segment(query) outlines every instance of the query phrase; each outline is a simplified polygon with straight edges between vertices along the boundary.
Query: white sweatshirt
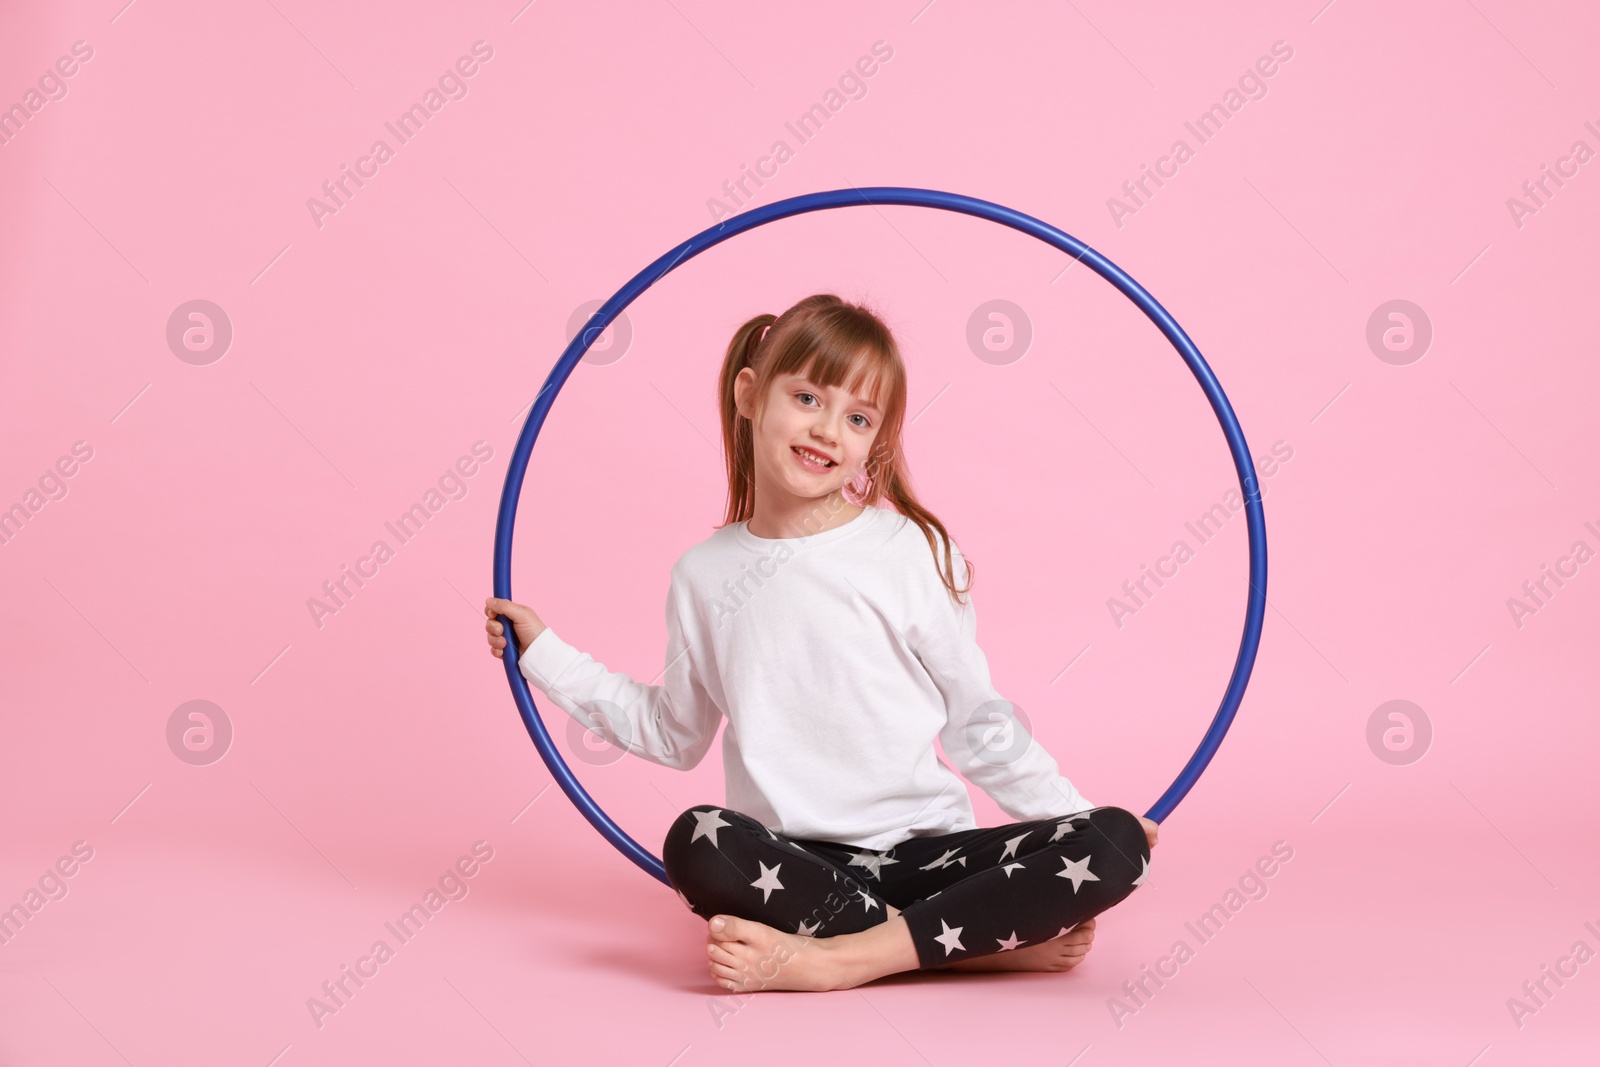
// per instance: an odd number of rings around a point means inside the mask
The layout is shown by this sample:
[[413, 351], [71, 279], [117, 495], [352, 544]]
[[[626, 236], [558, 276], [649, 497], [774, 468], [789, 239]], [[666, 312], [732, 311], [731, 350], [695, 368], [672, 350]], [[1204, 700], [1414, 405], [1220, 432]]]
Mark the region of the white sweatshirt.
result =
[[[967, 788], [933, 748], [936, 736], [951, 762], [1017, 821], [1060, 817], [1093, 807], [1014, 717], [1013, 707], [993, 689], [986, 657], [975, 641], [976, 619], [970, 592], [958, 607], [944, 585], [923, 531], [896, 510], [872, 506], [845, 524], [807, 537], [769, 539], [750, 534], [747, 521], [725, 526], [686, 551], [672, 568], [666, 607], [668, 644], [662, 685], [644, 684], [608, 669], [546, 627], [518, 660], [524, 677], [576, 720], [599, 730], [609, 743], [664, 766], [689, 770], [707, 754], [723, 716], [730, 722], [723, 741], [726, 805], [785, 835], [883, 851], [911, 837], [977, 827]], [[958, 588], [969, 580], [963, 556], [951, 545]]]

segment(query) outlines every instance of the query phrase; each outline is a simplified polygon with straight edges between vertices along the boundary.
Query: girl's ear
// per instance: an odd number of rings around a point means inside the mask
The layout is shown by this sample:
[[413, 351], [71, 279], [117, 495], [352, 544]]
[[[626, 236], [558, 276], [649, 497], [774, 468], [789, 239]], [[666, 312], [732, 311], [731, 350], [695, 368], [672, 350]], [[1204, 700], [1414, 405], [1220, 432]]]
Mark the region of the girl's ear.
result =
[[740, 370], [736, 376], [734, 384], [734, 393], [737, 413], [748, 419], [753, 418], [752, 407], [752, 395], [755, 379], [755, 372], [753, 368], [745, 367]]

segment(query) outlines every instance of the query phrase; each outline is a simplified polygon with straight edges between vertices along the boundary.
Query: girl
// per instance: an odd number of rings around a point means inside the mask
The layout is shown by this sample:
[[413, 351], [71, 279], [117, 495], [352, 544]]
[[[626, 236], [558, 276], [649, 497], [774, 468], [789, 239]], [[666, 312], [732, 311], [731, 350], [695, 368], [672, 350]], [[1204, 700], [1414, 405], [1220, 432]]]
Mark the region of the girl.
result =
[[[893, 334], [869, 309], [818, 293], [776, 317], [764, 313], [743, 324], [728, 347], [718, 386], [729, 488], [726, 521], [673, 565], [665, 610], [669, 636], [663, 686], [641, 684], [568, 645], [527, 606], [496, 597], [486, 601], [488, 643], [495, 657], [507, 646], [499, 614], [513, 622], [523, 676], [558, 706], [618, 747], [664, 766], [689, 770], [707, 754], [723, 717], [726, 805], [699, 804], [680, 814], [666, 835], [661, 857], [671, 883], [690, 910], [708, 921], [709, 969], [725, 989], [843, 990], [905, 969], [1066, 970], [1087, 953], [1096, 916], [1143, 884], [1157, 824], [1118, 807], [1095, 807], [1081, 795], [993, 688], [967, 593], [972, 571], [938, 519], [913, 495], [901, 447], [907, 377]], [[1018, 822], [978, 829], [966, 788], [933, 748], [936, 737], [950, 762]]]

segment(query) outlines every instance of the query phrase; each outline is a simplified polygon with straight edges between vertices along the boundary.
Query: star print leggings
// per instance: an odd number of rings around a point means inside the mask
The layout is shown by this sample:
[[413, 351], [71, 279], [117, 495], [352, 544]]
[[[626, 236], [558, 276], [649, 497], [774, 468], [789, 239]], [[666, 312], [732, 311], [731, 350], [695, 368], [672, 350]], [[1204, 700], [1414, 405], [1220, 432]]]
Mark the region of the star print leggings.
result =
[[1135, 814], [1119, 807], [1099, 807], [1065, 817], [914, 837], [882, 853], [828, 841], [788, 838], [741, 812], [700, 804], [683, 812], [667, 831], [662, 858], [670, 883], [693, 912], [706, 919], [721, 913], [754, 920], [784, 931], [819, 937], [859, 932], [889, 919], [885, 904], [898, 908], [909, 928], [921, 969], [1049, 941], [1120, 902], [1144, 881], [1150, 856], [1144, 829]]

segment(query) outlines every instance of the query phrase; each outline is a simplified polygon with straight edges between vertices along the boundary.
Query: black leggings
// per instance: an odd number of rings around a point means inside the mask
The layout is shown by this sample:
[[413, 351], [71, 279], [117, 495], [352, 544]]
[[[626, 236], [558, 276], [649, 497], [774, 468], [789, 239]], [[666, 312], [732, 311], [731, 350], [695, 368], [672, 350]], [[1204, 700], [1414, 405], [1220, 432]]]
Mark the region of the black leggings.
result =
[[821, 937], [859, 932], [889, 919], [885, 905], [898, 907], [910, 930], [921, 969], [1052, 940], [1120, 902], [1144, 881], [1150, 855], [1143, 826], [1131, 811], [1105, 806], [1063, 817], [910, 838], [882, 853], [828, 841], [793, 839], [774, 832], [746, 814], [707, 804], [685, 810], [668, 830], [662, 856], [670, 882], [690, 909], [705, 920], [721, 913], [754, 920], [786, 932]]

